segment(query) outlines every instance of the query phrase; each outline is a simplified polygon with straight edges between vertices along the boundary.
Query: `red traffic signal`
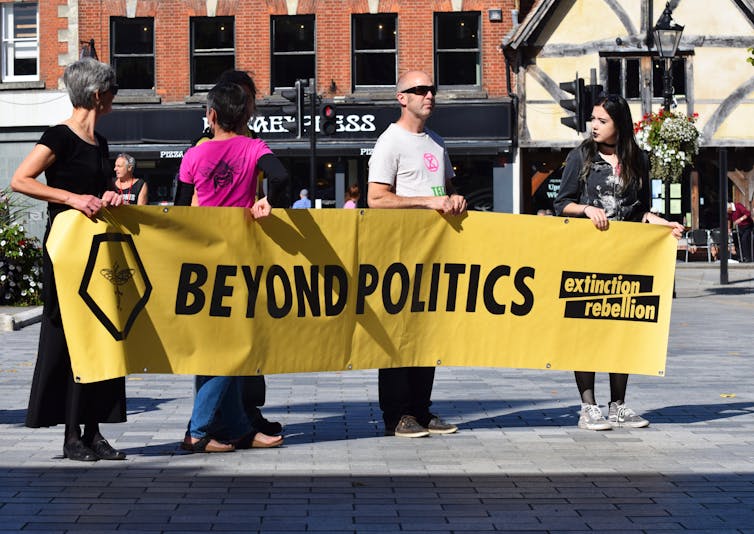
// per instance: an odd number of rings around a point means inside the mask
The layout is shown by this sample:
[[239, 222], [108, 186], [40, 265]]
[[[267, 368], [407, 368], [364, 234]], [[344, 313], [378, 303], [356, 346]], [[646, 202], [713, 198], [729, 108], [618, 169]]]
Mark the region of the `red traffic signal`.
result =
[[323, 104], [320, 110], [320, 130], [324, 135], [329, 136], [335, 134], [337, 127], [337, 114], [335, 105], [327, 103], [329, 104]]

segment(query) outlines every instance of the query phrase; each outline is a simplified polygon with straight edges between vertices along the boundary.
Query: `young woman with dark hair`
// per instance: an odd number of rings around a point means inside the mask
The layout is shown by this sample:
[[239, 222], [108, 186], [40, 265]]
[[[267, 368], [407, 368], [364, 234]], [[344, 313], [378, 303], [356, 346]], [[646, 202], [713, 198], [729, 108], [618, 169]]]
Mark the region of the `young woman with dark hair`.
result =
[[[650, 185], [648, 156], [640, 149], [635, 140], [631, 114], [627, 102], [619, 95], [605, 95], [594, 104], [591, 120], [591, 135], [568, 154], [559, 193], [554, 203], [556, 214], [560, 216], [589, 218], [598, 230], [608, 230], [610, 221], [627, 221], [666, 225], [677, 239], [682, 236], [684, 228], [681, 224], [668, 221], [650, 211]], [[611, 398], [606, 420], [595, 398], [595, 372], [576, 371], [575, 376], [582, 403], [578, 427], [591, 430], [607, 430], [617, 427], [641, 428], [649, 425], [649, 421], [641, 417], [625, 405], [628, 374], [610, 373]]]

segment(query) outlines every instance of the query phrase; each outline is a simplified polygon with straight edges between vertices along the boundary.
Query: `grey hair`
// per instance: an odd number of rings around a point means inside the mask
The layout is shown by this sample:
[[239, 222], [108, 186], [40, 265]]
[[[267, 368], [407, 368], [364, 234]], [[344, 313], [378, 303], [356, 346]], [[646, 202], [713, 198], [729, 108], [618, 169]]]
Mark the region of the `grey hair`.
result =
[[94, 96], [98, 90], [101, 94], [114, 86], [116, 77], [114, 69], [109, 65], [89, 57], [85, 57], [67, 66], [64, 72], [63, 81], [67, 89], [73, 108], [93, 109], [95, 105]]
[[127, 153], [121, 153], [117, 155], [116, 159], [121, 158], [125, 159], [127, 166], [128, 169], [132, 171], [134, 170], [136, 166], [136, 162], [135, 158], [131, 155]]

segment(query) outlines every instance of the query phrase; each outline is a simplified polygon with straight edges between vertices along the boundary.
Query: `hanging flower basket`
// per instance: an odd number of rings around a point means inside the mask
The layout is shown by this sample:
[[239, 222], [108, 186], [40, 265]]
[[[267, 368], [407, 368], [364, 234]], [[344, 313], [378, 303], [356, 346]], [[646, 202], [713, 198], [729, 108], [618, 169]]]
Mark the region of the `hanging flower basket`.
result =
[[652, 178], [672, 182], [679, 182], [684, 169], [686, 165], [692, 165], [699, 150], [699, 132], [696, 127], [697, 113], [690, 117], [663, 110], [658, 113], [651, 113], [644, 116], [635, 126], [636, 140], [640, 147], [649, 152], [651, 167], [650, 172]]

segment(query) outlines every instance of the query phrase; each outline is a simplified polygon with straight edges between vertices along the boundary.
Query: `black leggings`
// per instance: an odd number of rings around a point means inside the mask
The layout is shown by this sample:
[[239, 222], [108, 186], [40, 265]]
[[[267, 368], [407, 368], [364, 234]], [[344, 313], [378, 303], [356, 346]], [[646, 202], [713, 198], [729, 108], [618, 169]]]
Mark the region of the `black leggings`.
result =
[[[594, 393], [595, 381], [595, 372], [588, 372], [576, 371], [575, 374], [576, 383], [580, 394], [582, 403], [592, 405], [597, 404]], [[624, 403], [628, 379], [629, 375], [620, 373], [609, 373], [611, 398], [610, 402]]]

